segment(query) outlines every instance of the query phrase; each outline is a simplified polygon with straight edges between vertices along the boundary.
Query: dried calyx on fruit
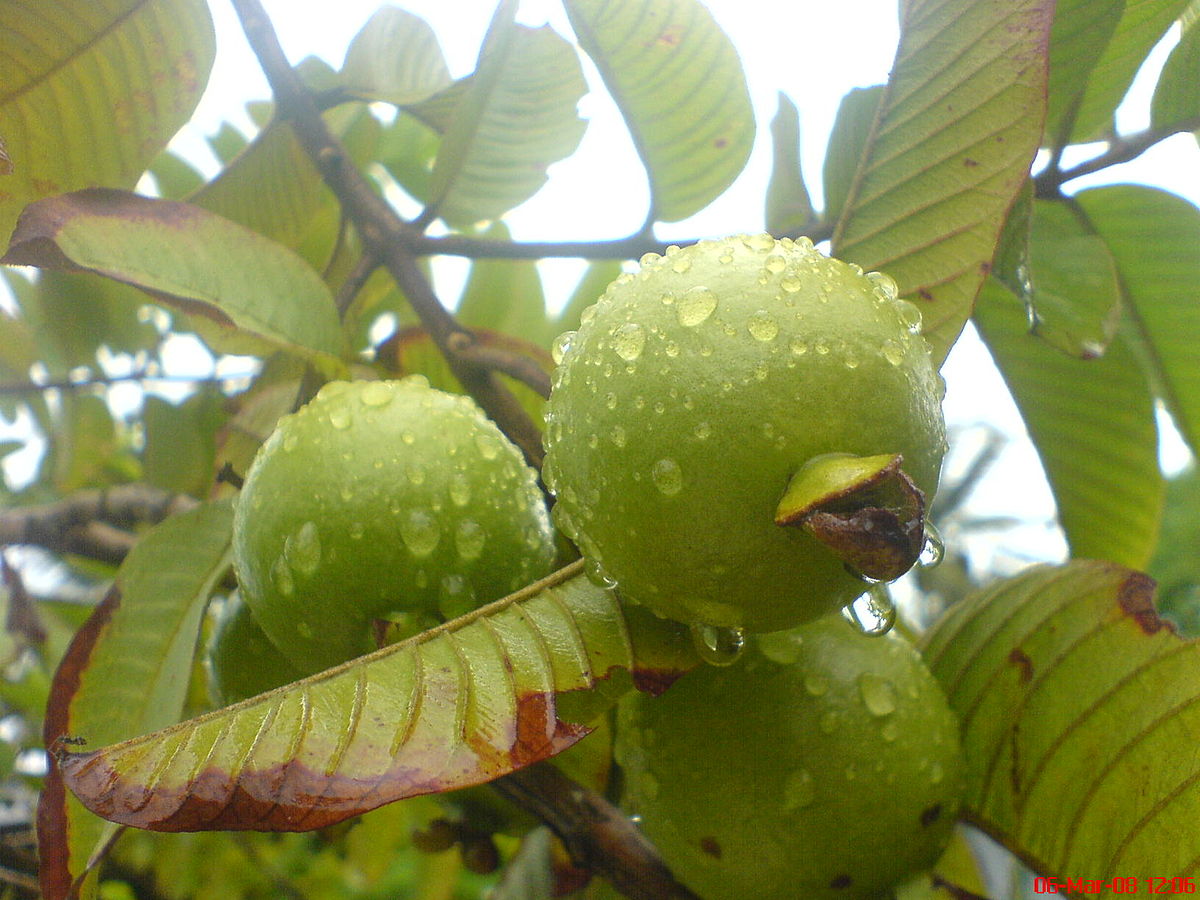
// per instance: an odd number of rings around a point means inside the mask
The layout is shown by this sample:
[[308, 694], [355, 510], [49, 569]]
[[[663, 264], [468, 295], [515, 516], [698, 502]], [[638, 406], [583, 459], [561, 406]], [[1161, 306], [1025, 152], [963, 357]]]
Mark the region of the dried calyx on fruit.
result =
[[671, 618], [705, 628], [769, 631], [794, 626], [847, 604], [864, 591], [863, 580], [892, 580], [915, 563], [925, 539], [925, 511], [936, 487], [946, 440], [940, 404], [944, 389], [920, 332], [920, 314], [888, 278], [824, 256], [807, 241], [756, 235], [704, 242], [642, 258], [640, 271], [621, 275], [583, 316], [579, 330], [559, 337], [555, 350], [559, 363], [548, 408], [544, 480], [557, 496], [554, 521], [579, 545], [596, 577], [617, 584], [622, 596]]

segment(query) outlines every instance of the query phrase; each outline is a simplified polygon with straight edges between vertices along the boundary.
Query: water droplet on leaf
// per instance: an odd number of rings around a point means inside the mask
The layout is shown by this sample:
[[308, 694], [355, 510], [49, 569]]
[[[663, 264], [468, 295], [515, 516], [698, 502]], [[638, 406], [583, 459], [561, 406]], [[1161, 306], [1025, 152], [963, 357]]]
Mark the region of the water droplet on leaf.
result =
[[695, 649], [703, 661], [713, 666], [730, 666], [740, 658], [745, 648], [745, 637], [742, 629], [717, 626], [700, 623], [694, 623], [690, 629]]

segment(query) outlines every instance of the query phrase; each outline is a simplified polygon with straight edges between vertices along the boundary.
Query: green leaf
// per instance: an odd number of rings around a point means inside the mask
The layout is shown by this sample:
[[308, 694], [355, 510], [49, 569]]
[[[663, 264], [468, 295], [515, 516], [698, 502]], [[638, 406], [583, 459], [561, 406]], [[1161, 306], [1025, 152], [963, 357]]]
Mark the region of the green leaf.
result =
[[776, 236], [799, 233], [812, 222], [813, 216], [811, 201], [804, 181], [799, 152], [800, 143], [799, 114], [795, 104], [781, 91], [778, 96], [778, 110], [771, 124], [773, 155], [773, 166], [767, 188], [766, 217], [767, 231]]
[[738, 52], [704, 6], [696, 0], [565, 0], [564, 4], [580, 45], [593, 60], [624, 118], [650, 180], [651, 206], [647, 221], [679, 221], [701, 210], [733, 183], [748, 161], [756, 129], [753, 110]]
[[[45, 747], [53, 749], [61, 738], [83, 735], [97, 744], [107, 744], [175, 722], [182, 711], [203, 609], [213, 588], [228, 568], [233, 506], [217, 502], [165, 520], [145, 536], [124, 561], [113, 589], [73, 640], [54, 678], [44, 729]], [[116, 830], [92, 816], [64, 791], [61, 770], [53, 765], [38, 807], [43, 895], [49, 900], [65, 897], [68, 885], [83, 874], [92, 855]]]
[[1200, 450], [1200, 366], [1196, 365], [1196, 349], [1200, 344], [1200, 306], [1195, 299], [1200, 279], [1200, 209], [1176, 195], [1143, 186], [1123, 185], [1085, 190], [1074, 197], [1114, 257], [1126, 292], [1125, 298], [1141, 343], [1143, 361], [1149, 368], [1151, 380], [1193, 451]]
[[0, 5], [0, 70], [5, 73], [0, 96], [0, 128], [12, 166], [0, 195], [0, 247], [6, 242], [21, 209], [32, 200], [94, 185], [130, 188], [173, 135], [189, 119], [208, 78], [215, 51], [213, 28], [207, 4], [201, 0], [115, 0], [103, 4], [87, 0], [11, 0]]
[[146, 397], [143, 408], [143, 423], [145, 438], [143, 454], [144, 481], [170, 491], [204, 498], [213, 485], [215, 433], [223, 418], [222, 406], [226, 398], [216, 387], [208, 385], [177, 405], [155, 396]]
[[466, 227], [483, 220], [494, 219], [531, 197], [547, 181], [546, 167], [574, 152], [586, 128], [575, 107], [587, 89], [575, 49], [547, 26], [535, 29], [511, 24], [517, 3], [503, 0], [485, 39], [474, 75], [445, 89], [455, 98], [453, 117], [443, 137], [431, 175], [427, 208], [453, 226]]
[[1158, 442], [1152, 395], [1136, 358], [1122, 339], [1114, 340], [1103, 357], [1089, 360], [1068, 357], [1028, 331], [1025, 309], [1019, 300], [993, 280], [986, 283], [975, 311], [975, 322], [1015, 400], [1044, 465], [1058, 508], [1059, 517], [1074, 556], [1106, 559], [1134, 567], [1144, 567], [1154, 549], [1164, 487], [1158, 464]]
[[1200, 475], [1194, 466], [1186, 472], [1168, 482], [1160, 538], [1153, 558], [1146, 570], [1159, 584], [1160, 608], [1190, 636], [1200, 636], [1200, 562], [1195, 551], [1200, 544]]
[[841, 100], [827, 147], [823, 169], [823, 187], [825, 199], [825, 220], [836, 221], [841, 215], [885, 92], [885, 86], [879, 86], [852, 89]]
[[1050, 62], [1044, 146], [1061, 147], [1068, 143], [1089, 77], [1101, 58], [1119, 24], [1126, 0], [1058, 0], [1050, 35]]
[[1103, 53], [1093, 66], [1075, 116], [1070, 142], [1079, 143], [1102, 139], [1115, 130], [1114, 114], [1147, 56], [1186, 7], [1189, 0], [1125, 0], [1123, 13], [1115, 31]]
[[65, 750], [59, 763], [69, 786], [93, 810], [113, 820], [157, 830], [245, 829], [294, 831], [316, 829], [398, 799], [482, 783], [560, 752], [588, 734], [590, 721], [634, 686], [657, 692], [697, 663], [686, 628], [620, 605], [614, 594], [590, 584], [577, 564], [525, 590], [451, 623], [276, 691], [122, 744], [84, 753]]
[[928, 638], [925, 657], [961, 720], [967, 769], [966, 816], [1043, 874], [1084, 878], [1195, 876], [1200, 868], [1200, 838], [1193, 829], [1179, 826], [1200, 815], [1200, 758], [1190, 750], [1200, 719], [1200, 645], [1177, 636], [1154, 610], [1152, 580], [1143, 574], [1102, 562], [1078, 561], [1062, 566], [1038, 566], [973, 595], [951, 609]]
[[339, 79], [346, 94], [361, 99], [403, 105], [423, 100], [448, 85], [451, 78], [435, 34], [428, 24], [420, 17], [394, 6], [387, 6], [376, 11], [350, 43]]
[[583, 310], [597, 302], [608, 286], [622, 271], [621, 263], [616, 260], [599, 260], [590, 262], [584, 274], [561, 311], [553, 329], [556, 337], [566, 331], [578, 329]]
[[1151, 124], [1154, 129], [1163, 131], [1181, 126], [1193, 131], [1200, 131], [1200, 74], [1200, 6], [1193, 17], [1184, 16], [1183, 32], [1179, 42], [1173, 49], [1165, 64], [1156, 87], [1151, 106]]
[[284, 247], [227, 220], [179, 201], [155, 200], [113, 190], [91, 189], [31, 203], [22, 216], [8, 251], [0, 262], [54, 269], [81, 268], [139, 288], [162, 301], [192, 313], [201, 313], [226, 328], [241, 328], [260, 339], [321, 362], [340, 351], [340, 327], [329, 289], [310, 267]]
[[1115, 333], [1121, 311], [1121, 291], [1115, 266], [1103, 240], [1095, 235], [1068, 204], [1037, 200], [1033, 207], [1029, 265], [1033, 289], [1031, 299], [1034, 333], [1064, 352], [1077, 357], [1094, 357], [1102, 354]]
[[983, 0], [914, 0], [904, 4], [898, 56], [832, 241], [835, 255], [868, 269], [883, 270], [898, 282], [901, 293], [920, 306], [935, 361], [940, 363], [959, 334], [990, 266], [1005, 217], [1022, 187], [1040, 139], [1045, 100], [1047, 38], [1053, 6], [1052, 0], [1017, 0], [1000, 4]]
[[436, 156], [440, 139], [437, 131], [413, 114], [400, 112], [392, 124], [382, 130], [377, 157], [378, 161], [405, 191], [419, 203], [426, 203], [429, 193], [433, 162]]

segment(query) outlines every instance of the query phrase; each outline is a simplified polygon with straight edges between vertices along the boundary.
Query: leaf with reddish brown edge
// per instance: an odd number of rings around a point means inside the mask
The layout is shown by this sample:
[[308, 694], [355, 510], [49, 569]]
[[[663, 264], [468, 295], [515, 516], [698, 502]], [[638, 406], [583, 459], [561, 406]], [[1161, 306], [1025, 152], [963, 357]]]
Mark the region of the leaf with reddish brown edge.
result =
[[[415, 326], [401, 329], [379, 348], [379, 360], [392, 373], [397, 375], [420, 374], [426, 377], [434, 388], [456, 393], [466, 392], [434, 342], [423, 328]], [[551, 355], [546, 349], [528, 340], [484, 328], [471, 328], [477, 346], [485, 352], [496, 351], [528, 368], [530, 380], [544, 380], [547, 391], [554, 365]], [[527, 413], [538, 423], [543, 422], [545, 397], [526, 383], [507, 376], [502, 376], [504, 383], [514, 394]]]
[[1107, 562], [1079, 560], [1060, 566], [1038, 566], [979, 591], [952, 608], [928, 636], [924, 656], [960, 718], [968, 773], [964, 814], [1041, 874], [1103, 881], [1143, 871], [1169, 878], [1200, 875], [1200, 833], [1188, 826], [1200, 815], [1200, 757], [1192, 750], [1200, 724], [1200, 642], [1181, 638], [1155, 608], [1153, 580], [1141, 573]]
[[479, 784], [555, 755], [591, 732], [590, 722], [636, 684], [662, 688], [698, 664], [687, 629], [637, 608], [625, 609], [614, 594], [588, 582], [577, 563], [511, 596], [396, 645], [216, 712], [113, 746], [82, 752], [71, 746], [60, 746], [58, 761], [68, 785], [93, 812], [117, 822], [160, 831], [230, 830], [299, 831], [321, 828], [395, 800]]
[[1004, 221], [1026, 178], [1041, 137], [1046, 104], [1048, 41], [1055, 0], [911, 0], [901, 4], [901, 36], [891, 76], [884, 90], [832, 239], [833, 253], [843, 260], [886, 272], [923, 312], [925, 335], [939, 366], [963, 327], [991, 264]]
[[34, 202], [22, 213], [2, 263], [91, 272], [134, 286], [172, 307], [210, 319], [221, 328], [234, 330], [336, 370], [341, 344], [340, 326], [331, 293], [317, 272], [288, 249], [231, 221], [184, 202], [149, 198], [118, 190], [89, 189]]
[[[233, 511], [228, 501], [205, 505], [166, 520], [145, 535], [126, 558], [113, 588], [72, 640], [54, 676], [43, 731], [46, 748], [69, 746], [82, 735], [98, 743], [113, 742], [176, 721], [182, 710], [203, 609], [216, 581], [228, 570]], [[64, 898], [91, 867], [93, 857], [102, 852], [117, 829], [97, 819], [63, 790], [62, 772], [53, 762], [38, 807], [41, 886], [45, 900]]]

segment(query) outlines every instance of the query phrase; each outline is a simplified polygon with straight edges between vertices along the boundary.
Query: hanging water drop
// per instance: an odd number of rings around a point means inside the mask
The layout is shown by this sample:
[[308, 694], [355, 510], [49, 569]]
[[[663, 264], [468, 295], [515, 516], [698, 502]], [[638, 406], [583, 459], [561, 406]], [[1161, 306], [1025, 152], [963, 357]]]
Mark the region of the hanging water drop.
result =
[[944, 543], [936, 527], [931, 523], [927, 522], [925, 526], [925, 541], [917, 561], [917, 565], [925, 569], [933, 568], [939, 565], [944, 557], [945, 553]]
[[876, 583], [851, 604], [843, 609], [843, 615], [847, 621], [865, 636], [874, 637], [885, 635], [891, 630], [896, 621], [896, 609], [886, 584]]
[[694, 622], [690, 629], [695, 649], [703, 661], [713, 666], [730, 666], [741, 657], [745, 647], [745, 638], [743, 629], [717, 626]]
[[600, 560], [593, 557], [587, 557], [584, 563], [584, 572], [589, 581], [599, 587], [609, 590], [616, 588], [617, 582], [604, 568]]
[[576, 333], [575, 331], [568, 331], [561, 334], [554, 340], [551, 350], [552, 359], [556, 365], [561, 363], [571, 349]]

